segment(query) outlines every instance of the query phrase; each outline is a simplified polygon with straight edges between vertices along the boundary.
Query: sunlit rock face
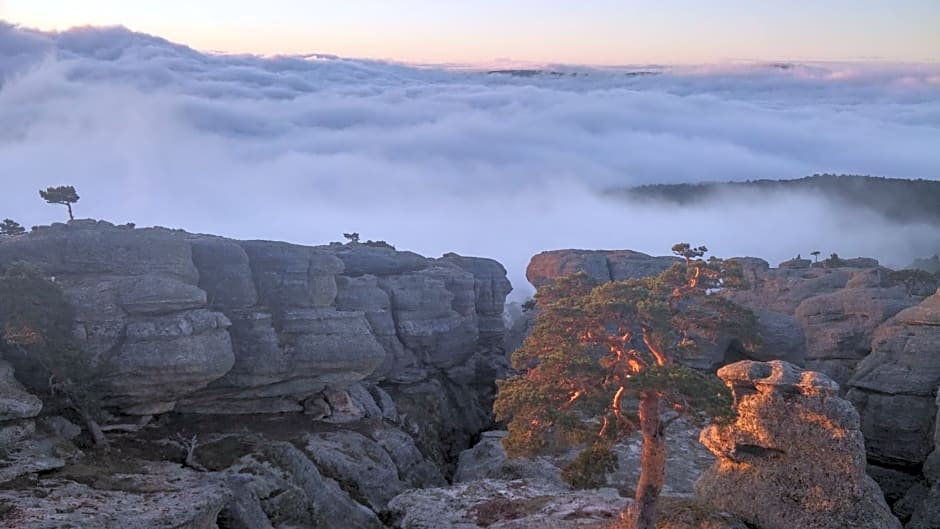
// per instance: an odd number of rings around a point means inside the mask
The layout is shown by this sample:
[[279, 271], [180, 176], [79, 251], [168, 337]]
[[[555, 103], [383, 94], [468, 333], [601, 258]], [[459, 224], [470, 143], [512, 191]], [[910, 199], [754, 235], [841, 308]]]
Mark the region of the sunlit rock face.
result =
[[865, 447], [857, 413], [850, 403], [838, 396], [839, 386], [827, 376], [781, 361], [763, 362], [746, 361], [724, 366], [717, 374], [731, 387], [735, 395], [738, 416], [734, 422], [725, 426], [713, 425], [702, 432], [700, 440], [719, 460], [696, 482], [696, 494], [699, 499], [719, 509], [726, 510], [763, 529], [870, 528], [900, 528], [901, 524], [891, 513], [877, 485], [866, 473]]
[[[261, 413], [306, 411], [323, 392], [342, 391], [360, 382], [407, 386], [435, 380], [441, 399], [445, 390], [480, 417], [488, 416], [488, 388], [504, 366], [502, 307], [511, 288], [504, 268], [493, 260], [450, 255], [434, 260], [388, 247], [357, 244], [310, 247], [270, 241], [239, 241], [160, 228], [136, 229], [90, 219], [39, 228], [24, 236], [0, 238], [0, 266], [19, 260], [30, 262], [61, 286], [77, 313], [75, 332], [90, 365], [97, 368], [105, 406], [127, 414], [148, 415], [173, 410], [198, 413]], [[17, 366], [19, 376], [30, 379], [29, 365]]]
[[625, 279], [655, 276], [669, 268], [679, 258], [666, 256], [662, 257], [651, 256], [643, 253], [629, 250], [576, 250], [569, 249], [542, 252], [532, 257], [526, 271], [526, 277], [533, 286], [538, 287], [551, 283], [554, 279], [579, 272], [583, 272], [598, 282], [616, 281]]

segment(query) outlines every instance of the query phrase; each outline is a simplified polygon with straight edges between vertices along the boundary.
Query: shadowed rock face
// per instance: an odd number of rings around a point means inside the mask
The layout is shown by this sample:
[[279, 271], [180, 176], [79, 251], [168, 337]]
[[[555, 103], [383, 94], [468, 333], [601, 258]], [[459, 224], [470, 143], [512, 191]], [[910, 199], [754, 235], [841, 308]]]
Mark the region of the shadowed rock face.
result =
[[695, 484], [697, 498], [717, 508], [729, 511], [764, 529], [865, 527], [870, 528], [901, 528], [900, 523], [891, 513], [877, 485], [866, 473], [865, 449], [857, 413], [850, 403], [838, 396], [838, 385], [826, 376], [782, 361], [764, 362], [743, 361], [723, 367], [717, 374], [733, 389], [738, 415], [734, 423], [724, 426], [712, 425], [702, 432], [700, 440], [719, 459]]
[[125, 413], [145, 415], [175, 410], [203, 413], [260, 413], [304, 410], [304, 401], [329, 388], [345, 388], [359, 381], [410, 384], [453, 373], [464, 386], [486, 377], [492, 383], [492, 373], [476, 376], [481, 355], [499, 357], [493, 364], [502, 364], [502, 306], [511, 287], [501, 266], [494, 261], [453, 255], [434, 260], [412, 253], [362, 245], [302, 246], [270, 241], [238, 241], [159, 228], [132, 229], [94, 221], [75, 221], [35, 230], [26, 236], [0, 238], [0, 266], [22, 259], [35, 265], [59, 284], [77, 309], [76, 332], [90, 364], [98, 368], [106, 404]]
[[875, 331], [872, 343], [872, 353], [862, 360], [848, 384], [849, 390], [847, 396], [858, 408], [862, 418], [862, 425], [873, 461], [890, 465], [917, 466], [924, 462], [934, 447], [936, 405], [935, 396], [940, 386], [940, 294], [934, 294], [916, 306], [903, 310]]

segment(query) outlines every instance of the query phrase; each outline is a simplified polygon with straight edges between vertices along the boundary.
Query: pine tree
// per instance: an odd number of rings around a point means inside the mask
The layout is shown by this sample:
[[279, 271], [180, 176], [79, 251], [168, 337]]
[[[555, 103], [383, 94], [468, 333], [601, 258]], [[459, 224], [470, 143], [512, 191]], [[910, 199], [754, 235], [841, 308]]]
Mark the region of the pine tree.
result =
[[628, 527], [654, 529], [656, 503], [664, 484], [666, 447], [664, 411], [673, 409], [680, 416], [728, 420], [734, 414], [730, 392], [714, 375], [700, 373], [675, 362], [674, 357], [694, 354], [702, 343], [716, 340], [718, 336], [734, 336], [750, 348], [758, 345], [755, 314], [720, 295], [722, 290], [744, 286], [739, 266], [717, 258], [703, 259], [705, 247], [676, 246], [673, 251], [686, 258], [656, 277], [624, 280], [595, 285], [585, 273], [563, 278], [538, 290], [536, 301], [540, 310], [533, 331], [513, 357], [513, 367], [521, 374], [498, 383], [499, 391], [494, 408], [498, 420], [508, 421], [509, 434], [503, 443], [510, 456], [528, 456], [580, 445], [584, 450], [562, 472], [575, 485], [598, 486], [617, 463], [610, 448], [636, 430], [643, 432], [642, 467], [634, 503], [622, 516]]
[[18, 223], [10, 219], [4, 219], [2, 223], [0, 223], [0, 235], [19, 235], [25, 233], [25, 229]]
[[77, 203], [80, 198], [73, 186], [59, 186], [55, 187], [48, 187], [45, 191], [41, 190], [39, 192], [40, 196], [48, 203], [65, 205], [68, 209], [69, 219], [74, 220], [72, 209], [72, 204]]

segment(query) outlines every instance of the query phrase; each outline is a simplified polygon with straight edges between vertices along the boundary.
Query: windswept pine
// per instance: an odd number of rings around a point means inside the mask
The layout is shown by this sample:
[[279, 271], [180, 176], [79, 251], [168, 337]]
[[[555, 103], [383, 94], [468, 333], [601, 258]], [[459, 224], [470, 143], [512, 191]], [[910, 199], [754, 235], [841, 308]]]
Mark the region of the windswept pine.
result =
[[643, 432], [642, 469], [633, 505], [621, 515], [625, 522], [638, 529], [655, 528], [656, 503], [664, 485], [666, 453], [664, 431], [667, 422], [681, 415], [723, 421], [733, 416], [730, 391], [713, 375], [701, 373], [676, 362], [676, 356], [694, 354], [700, 343], [730, 334], [752, 349], [759, 345], [755, 314], [723, 296], [724, 291], [746, 286], [737, 263], [714, 258], [704, 259], [707, 248], [683, 243], [673, 247], [673, 252], [684, 258], [656, 276], [596, 284], [587, 274], [577, 273], [540, 288], [535, 298], [538, 314], [534, 329], [511, 359], [518, 376], [498, 382], [499, 392], [494, 408], [498, 420], [508, 421], [509, 434], [503, 442], [509, 455], [526, 456], [581, 445], [581, 453], [564, 469], [564, 476], [575, 485], [594, 487], [601, 485], [616, 463], [610, 448], [636, 430]]

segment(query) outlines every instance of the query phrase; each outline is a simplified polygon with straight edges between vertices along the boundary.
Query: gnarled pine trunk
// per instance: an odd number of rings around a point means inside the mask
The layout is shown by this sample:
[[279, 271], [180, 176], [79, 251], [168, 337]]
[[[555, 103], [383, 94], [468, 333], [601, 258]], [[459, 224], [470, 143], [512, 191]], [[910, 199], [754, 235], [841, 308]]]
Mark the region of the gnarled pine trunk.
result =
[[650, 391], [642, 393], [639, 406], [639, 416], [643, 442], [642, 447], [641, 473], [636, 491], [635, 503], [631, 506], [629, 515], [635, 529], [655, 529], [657, 500], [664, 486], [666, 449], [664, 429], [664, 425], [660, 417], [660, 396], [655, 392]]

